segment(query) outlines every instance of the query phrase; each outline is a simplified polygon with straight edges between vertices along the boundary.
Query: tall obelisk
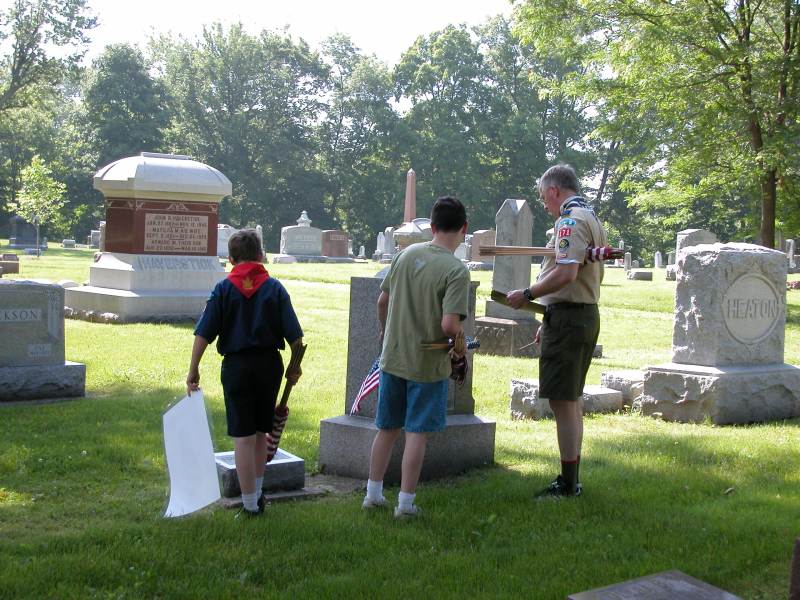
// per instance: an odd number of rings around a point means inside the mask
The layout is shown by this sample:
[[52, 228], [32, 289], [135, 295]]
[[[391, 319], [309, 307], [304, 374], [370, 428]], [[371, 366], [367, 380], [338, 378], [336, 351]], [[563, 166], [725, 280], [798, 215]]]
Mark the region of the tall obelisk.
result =
[[407, 179], [405, 195], [404, 212], [403, 223], [411, 223], [416, 217], [416, 182], [414, 170], [410, 168], [407, 173]]

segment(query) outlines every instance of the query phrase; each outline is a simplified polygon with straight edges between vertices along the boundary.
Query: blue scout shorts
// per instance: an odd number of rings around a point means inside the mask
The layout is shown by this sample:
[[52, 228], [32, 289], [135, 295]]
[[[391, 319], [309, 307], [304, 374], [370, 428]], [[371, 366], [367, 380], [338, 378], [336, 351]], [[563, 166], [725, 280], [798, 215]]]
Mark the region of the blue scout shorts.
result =
[[448, 378], [427, 384], [404, 379], [382, 371], [380, 377], [377, 408], [375, 422], [378, 429], [393, 429], [404, 428], [406, 432], [423, 433], [442, 431], [446, 423], [446, 408], [448, 389]]

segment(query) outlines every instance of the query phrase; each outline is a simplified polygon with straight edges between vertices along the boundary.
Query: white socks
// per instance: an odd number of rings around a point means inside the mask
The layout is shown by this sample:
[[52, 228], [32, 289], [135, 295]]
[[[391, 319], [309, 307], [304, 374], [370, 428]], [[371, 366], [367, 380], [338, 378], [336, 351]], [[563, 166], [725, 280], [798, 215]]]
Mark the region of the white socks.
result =
[[379, 500], [383, 499], [383, 481], [374, 481], [368, 479], [366, 497], [372, 500]]
[[248, 494], [243, 493], [242, 498], [243, 504], [245, 509], [251, 512], [258, 512], [258, 499], [260, 496], [260, 491], [259, 491]]
[[407, 493], [400, 491], [398, 495], [398, 506], [402, 509], [410, 509], [413, 505], [416, 493]]

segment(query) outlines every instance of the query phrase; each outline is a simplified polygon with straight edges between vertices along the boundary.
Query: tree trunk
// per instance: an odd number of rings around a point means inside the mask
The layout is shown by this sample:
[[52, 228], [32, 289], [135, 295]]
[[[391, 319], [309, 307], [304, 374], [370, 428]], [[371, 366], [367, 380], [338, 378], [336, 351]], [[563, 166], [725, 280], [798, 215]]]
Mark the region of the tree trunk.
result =
[[775, 240], [775, 216], [777, 188], [777, 174], [775, 168], [765, 170], [761, 177], [761, 217], [760, 240], [762, 245], [769, 248], [774, 248]]

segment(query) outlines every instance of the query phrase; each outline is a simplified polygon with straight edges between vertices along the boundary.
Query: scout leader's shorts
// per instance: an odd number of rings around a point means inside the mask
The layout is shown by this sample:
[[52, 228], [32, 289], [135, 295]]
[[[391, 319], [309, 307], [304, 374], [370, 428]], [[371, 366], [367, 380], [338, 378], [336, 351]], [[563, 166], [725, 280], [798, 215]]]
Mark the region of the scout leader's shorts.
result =
[[257, 432], [267, 433], [272, 431], [275, 406], [284, 369], [280, 353], [277, 349], [255, 349], [226, 355], [222, 360], [221, 379], [224, 394], [228, 431], [230, 437], [244, 437], [253, 435]]
[[583, 304], [562, 302], [549, 305], [543, 319], [541, 334], [541, 353], [539, 363], [540, 398], [556, 400], [576, 400], [582, 396], [584, 384], [598, 337], [600, 324], [598, 308], [596, 304]]

